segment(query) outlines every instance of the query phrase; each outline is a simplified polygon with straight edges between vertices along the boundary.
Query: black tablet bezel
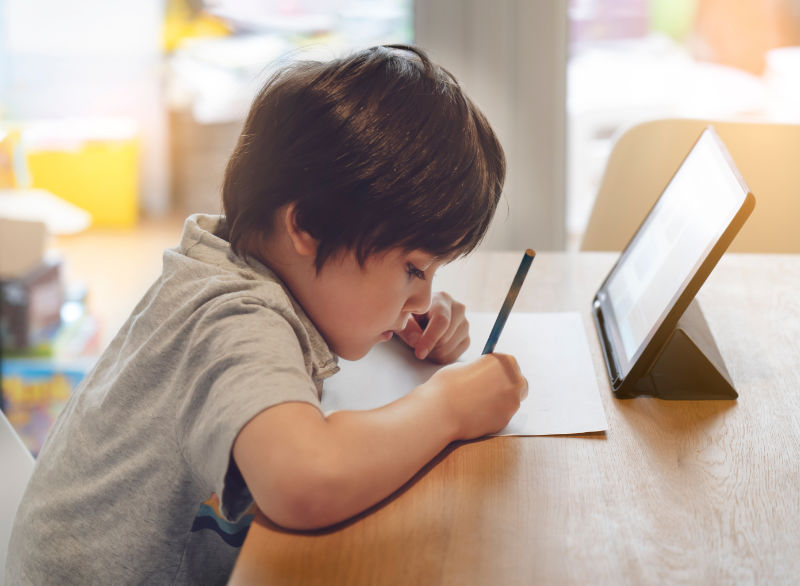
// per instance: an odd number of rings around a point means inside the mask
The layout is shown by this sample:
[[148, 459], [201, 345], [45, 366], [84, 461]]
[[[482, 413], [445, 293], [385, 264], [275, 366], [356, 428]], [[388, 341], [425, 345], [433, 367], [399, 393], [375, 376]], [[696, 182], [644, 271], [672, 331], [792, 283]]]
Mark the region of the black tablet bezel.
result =
[[643, 377], [676, 326], [680, 318], [754, 208], [755, 199], [741, 176], [725, 146], [713, 128], [709, 125], [699, 136], [662, 192], [666, 191], [680, 168], [705, 133], [710, 133], [745, 194], [739, 208], [729, 223], [718, 233], [718, 237], [701, 258], [688, 279], [682, 285], [631, 360], [627, 373], [623, 372], [617, 355], [623, 351], [611, 305], [606, 292], [606, 287], [620, 264], [624, 261], [643, 229], [658, 200], [652, 206], [599, 288], [593, 299], [592, 312], [600, 341], [612, 390], [618, 397], [629, 397], [643, 394], [636, 389], [636, 382]]

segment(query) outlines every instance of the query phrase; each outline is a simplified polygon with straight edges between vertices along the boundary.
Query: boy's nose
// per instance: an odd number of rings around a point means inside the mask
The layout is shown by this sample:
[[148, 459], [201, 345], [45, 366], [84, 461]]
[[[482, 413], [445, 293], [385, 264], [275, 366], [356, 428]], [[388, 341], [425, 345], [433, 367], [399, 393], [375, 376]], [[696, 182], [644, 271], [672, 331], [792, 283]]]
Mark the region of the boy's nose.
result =
[[425, 281], [420, 281], [420, 285], [408, 299], [405, 305], [404, 310], [410, 313], [417, 314], [421, 314], [426, 312], [430, 306], [432, 297], [432, 284], [430, 279]]

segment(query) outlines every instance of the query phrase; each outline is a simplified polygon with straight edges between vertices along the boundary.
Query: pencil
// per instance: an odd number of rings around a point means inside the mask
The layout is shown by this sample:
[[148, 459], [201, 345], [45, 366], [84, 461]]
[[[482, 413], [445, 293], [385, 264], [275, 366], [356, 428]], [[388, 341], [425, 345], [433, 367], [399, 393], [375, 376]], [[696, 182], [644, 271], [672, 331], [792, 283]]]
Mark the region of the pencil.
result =
[[498, 340], [507, 319], [527, 274], [531, 264], [535, 256], [535, 251], [529, 248], [525, 252], [510, 287], [484, 348], [482, 354], [492, 353]]

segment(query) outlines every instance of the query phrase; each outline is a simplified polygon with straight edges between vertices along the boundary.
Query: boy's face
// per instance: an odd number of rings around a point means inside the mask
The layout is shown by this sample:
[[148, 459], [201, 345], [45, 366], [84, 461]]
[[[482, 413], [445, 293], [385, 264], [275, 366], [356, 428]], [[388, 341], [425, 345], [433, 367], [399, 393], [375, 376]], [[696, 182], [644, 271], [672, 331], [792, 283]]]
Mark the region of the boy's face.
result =
[[426, 313], [431, 301], [431, 288], [434, 272], [445, 262], [422, 251], [407, 251], [394, 249], [368, 258], [362, 268], [353, 253], [348, 251], [329, 259], [318, 274], [313, 277], [299, 299], [305, 310], [324, 336], [334, 352], [346, 360], [355, 360], [365, 355], [376, 343], [391, 339], [393, 331], [402, 329], [411, 315]]

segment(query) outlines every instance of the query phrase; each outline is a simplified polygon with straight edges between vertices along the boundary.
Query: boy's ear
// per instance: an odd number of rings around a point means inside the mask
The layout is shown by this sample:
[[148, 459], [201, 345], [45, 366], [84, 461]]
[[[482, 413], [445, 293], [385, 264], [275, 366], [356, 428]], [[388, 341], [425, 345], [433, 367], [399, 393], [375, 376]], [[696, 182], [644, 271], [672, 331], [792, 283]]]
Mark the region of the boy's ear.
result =
[[307, 232], [299, 227], [296, 220], [296, 208], [294, 202], [287, 205], [284, 215], [284, 225], [288, 235], [297, 253], [303, 256], [316, 256], [318, 242]]

